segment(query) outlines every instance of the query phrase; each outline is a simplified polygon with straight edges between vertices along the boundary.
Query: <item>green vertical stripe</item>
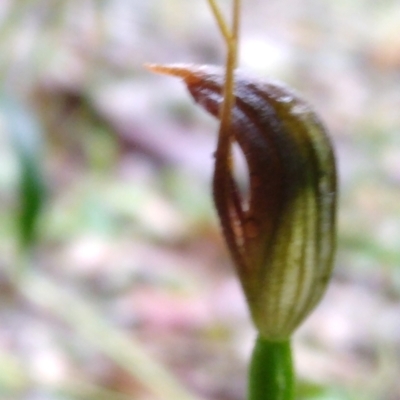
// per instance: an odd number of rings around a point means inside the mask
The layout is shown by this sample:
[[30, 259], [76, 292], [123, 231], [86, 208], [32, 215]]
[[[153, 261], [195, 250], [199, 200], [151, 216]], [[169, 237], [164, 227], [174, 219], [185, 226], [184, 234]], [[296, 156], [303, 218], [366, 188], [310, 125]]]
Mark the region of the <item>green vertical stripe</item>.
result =
[[253, 352], [251, 361], [249, 371], [248, 400], [294, 400], [294, 376], [291, 349], [289, 341], [275, 342], [266, 340], [260, 336], [257, 339]]

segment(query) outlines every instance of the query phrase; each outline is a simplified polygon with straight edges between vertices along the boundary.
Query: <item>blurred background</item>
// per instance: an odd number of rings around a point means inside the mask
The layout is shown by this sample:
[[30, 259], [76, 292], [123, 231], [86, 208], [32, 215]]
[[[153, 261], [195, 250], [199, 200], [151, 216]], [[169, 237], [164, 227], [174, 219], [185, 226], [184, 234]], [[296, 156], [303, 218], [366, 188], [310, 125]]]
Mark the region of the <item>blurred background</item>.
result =
[[[242, 400], [246, 390], [246, 368], [255, 334], [219, 230], [210, 195], [210, 185], [217, 121], [195, 106], [180, 81], [145, 71], [143, 62], [183, 62], [223, 64], [225, 49], [205, 0], [1, 0], [0, 11], [0, 398], [6, 400], [60, 400], [87, 399]], [[240, 66], [261, 76], [281, 79], [300, 91], [315, 107], [331, 133], [340, 171], [339, 243], [334, 276], [325, 298], [294, 336], [294, 348], [299, 379], [298, 400], [400, 400], [400, 108], [400, 2], [392, 1], [244, 0], [240, 56]], [[230, 2], [221, 0], [222, 7], [228, 12]]]

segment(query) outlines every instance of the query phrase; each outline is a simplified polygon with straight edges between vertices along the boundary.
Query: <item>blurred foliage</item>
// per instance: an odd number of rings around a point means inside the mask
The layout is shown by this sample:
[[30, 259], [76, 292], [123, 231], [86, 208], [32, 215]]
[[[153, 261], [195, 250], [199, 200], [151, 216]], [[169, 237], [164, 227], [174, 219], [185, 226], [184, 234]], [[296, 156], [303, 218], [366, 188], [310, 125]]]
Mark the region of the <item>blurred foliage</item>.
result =
[[[79, 0], [7, 0], [0, 2], [0, 236], [0, 398], [25, 400], [158, 398], [140, 376], [142, 368], [133, 362], [135, 350], [152, 355], [171, 372], [167, 373], [148, 355], [148, 360], [159, 368], [154, 381], [171, 382], [172, 391], [178, 386], [170, 373], [201, 398], [236, 400], [244, 398], [246, 366], [254, 334], [217, 228], [210, 200], [209, 184], [217, 123], [193, 106], [180, 83], [150, 74], [142, 68], [143, 62], [175, 62], [222, 63], [223, 47], [205, 1]], [[335, 278], [324, 301], [299, 332], [296, 339], [296, 361], [300, 377], [299, 400], [395, 400], [400, 398], [400, 201], [400, 69], [399, 2], [272, 0], [245, 0], [244, 5], [240, 64], [245, 68], [282, 79], [301, 91], [315, 106], [332, 134], [340, 167], [341, 195], [339, 248]], [[29, 251], [29, 257], [21, 257], [22, 248]]]
[[19, 175], [19, 189], [17, 193], [17, 198], [19, 203], [17, 214], [18, 226], [16, 232], [20, 237], [21, 251], [24, 252], [29, 247], [34, 246], [37, 235], [37, 220], [40, 213], [45, 195], [45, 186], [41, 162], [42, 157], [41, 138], [42, 131], [31, 112], [23, 108], [21, 104], [5, 92], [2, 101], [0, 105], [2, 110], [6, 129], [10, 135], [20, 170]]

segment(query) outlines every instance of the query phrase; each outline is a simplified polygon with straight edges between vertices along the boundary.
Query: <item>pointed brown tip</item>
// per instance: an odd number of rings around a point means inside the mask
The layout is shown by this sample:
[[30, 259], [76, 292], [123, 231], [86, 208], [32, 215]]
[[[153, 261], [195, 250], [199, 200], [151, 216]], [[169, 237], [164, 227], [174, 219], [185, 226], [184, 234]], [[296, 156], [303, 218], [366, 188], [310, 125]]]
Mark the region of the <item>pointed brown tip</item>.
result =
[[199, 81], [203, 79], [208, 73], [209, 66], [190, 64], [177, 63], [175, 64], [159, 64], [147, 63], [143, 66], [149, 70], [153, 72], [163, 74], [170, 75], [182, 78], [188, 85], [194, 84]]
[[190, 71], [190, 66], [186, 64], [159, 64], [147, 63], [143, 66], [149, 70], [153, 72], [162, 74], [171, 75], [179, 77], [184, 78], [191, 74]]

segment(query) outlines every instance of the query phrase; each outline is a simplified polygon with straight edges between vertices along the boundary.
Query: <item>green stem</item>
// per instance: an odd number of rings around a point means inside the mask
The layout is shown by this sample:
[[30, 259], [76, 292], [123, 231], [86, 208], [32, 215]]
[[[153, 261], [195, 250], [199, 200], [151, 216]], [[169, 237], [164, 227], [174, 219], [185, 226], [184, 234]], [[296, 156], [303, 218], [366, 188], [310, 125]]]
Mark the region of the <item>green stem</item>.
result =
[[249, 391], [248, 400], [294, 400], [294, 378], [290, 340], [278, 342], [270, 341], [258, 336], [253, 352], [249, 372]]

